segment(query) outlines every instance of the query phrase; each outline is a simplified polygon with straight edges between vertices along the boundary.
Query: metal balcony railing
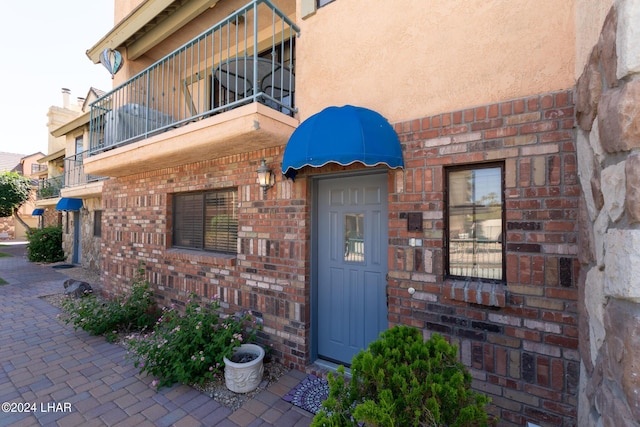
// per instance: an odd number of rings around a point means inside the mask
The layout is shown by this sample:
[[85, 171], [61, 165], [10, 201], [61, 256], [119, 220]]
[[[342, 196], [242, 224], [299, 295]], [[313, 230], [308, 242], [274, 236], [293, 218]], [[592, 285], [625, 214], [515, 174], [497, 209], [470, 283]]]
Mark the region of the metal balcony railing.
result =
[[63, 175], [51, 178], [44, 180], [40, 180], [38, 183], [38, 188], [36, 194], [37, 200], [40, 200], [58, 197], [60, 196], [60, 191], [64, 185], [64, 176]]
[[88, 150], [75, 155], [64, 158], [64, 188], [72, 187], [106, 179], [107, 177], [85, 174], [84, 171], [84, 160], [88, 155]]
[[95, 101], [91, 106], [90, 141], [89, 155], [127, 144], [188, 123], [252, 102], [260, 102], [283, 113], [291, 115], [296, 111], [294, 102], [295, 86], [294, 66], [295, 58], [295, 39], [299, 32], [298, 27], [273, 4], [268, 0], [253, 0], [206, 31]]
[[457, 276], [468, 277], [477, 277], [489, 279], [502, 279], [503, 251], [503, 245], [500, 241], [481, 240], [473, 239], [450, 239], [449, 263], [450, 274]]

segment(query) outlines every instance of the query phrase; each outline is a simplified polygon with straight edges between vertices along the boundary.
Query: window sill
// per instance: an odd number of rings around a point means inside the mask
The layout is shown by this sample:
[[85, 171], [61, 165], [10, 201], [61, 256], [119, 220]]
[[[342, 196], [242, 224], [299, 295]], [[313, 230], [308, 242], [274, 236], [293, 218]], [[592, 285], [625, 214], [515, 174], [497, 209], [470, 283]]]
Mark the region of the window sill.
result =
[[169, 260], [192, 262], [203, 264], [223, 266], [228, 268], [236, 266], [236, 262], [237, 256], [233, 254], [229, 254], [183, 249], [172, 248], [167, 250], [164, 257]]
[[507, 291], [504, 283], [493, 283], [483, 282], [477, 279], [447, 279], [444, 284], [443, 295], [444, 299], [459, 301], [491, 307], [497, 307], [502, 308], [506, 306], [506, 295]]

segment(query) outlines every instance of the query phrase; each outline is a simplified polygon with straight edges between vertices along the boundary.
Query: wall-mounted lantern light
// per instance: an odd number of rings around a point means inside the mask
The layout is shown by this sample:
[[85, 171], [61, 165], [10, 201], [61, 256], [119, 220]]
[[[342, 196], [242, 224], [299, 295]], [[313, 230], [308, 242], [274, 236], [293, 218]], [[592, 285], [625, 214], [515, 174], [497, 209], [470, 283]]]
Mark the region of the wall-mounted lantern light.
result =
[[267, 167], [265, 159], [262, 159], [259, 168], [257, 169], [258, 181], [259, 184], [262, 188], [264, 197], [266, 197], [266, 193], [268, 189], [272, 187], [275, 183], [275, 176], [272, 171]]

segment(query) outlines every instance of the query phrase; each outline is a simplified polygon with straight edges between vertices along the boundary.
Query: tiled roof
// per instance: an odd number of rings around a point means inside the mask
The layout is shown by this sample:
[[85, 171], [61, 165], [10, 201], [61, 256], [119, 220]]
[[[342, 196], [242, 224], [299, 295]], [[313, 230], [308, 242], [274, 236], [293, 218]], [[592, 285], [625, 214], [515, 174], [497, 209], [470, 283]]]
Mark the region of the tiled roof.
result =
[[20, 172], [21, 174], [22, 170], [21, 159], [26, 156], [23, 154], [18, 154], [12, 153], [0, 152], [0, 172], [13, 171]]

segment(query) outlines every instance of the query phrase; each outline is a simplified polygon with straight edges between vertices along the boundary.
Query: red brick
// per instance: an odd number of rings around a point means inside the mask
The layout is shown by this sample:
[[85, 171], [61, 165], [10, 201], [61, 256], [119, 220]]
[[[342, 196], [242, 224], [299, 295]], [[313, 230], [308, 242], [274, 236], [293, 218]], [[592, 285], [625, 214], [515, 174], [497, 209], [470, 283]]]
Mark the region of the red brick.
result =
[[545, 121], [543, 122], [524, 124], [520, 127], [520, 133], [523, 134], [537, 133], [551, 131], [557, 130], [558, 126], [557, 122], [549, 121]]
[[564, 363], [562, 360], [554, 359], [551, 362], [551, 385], [554, 390], [563, 390], [564, 386]]
[[541, 341], [541, 336], [540, 332], [509, 327], [505, 328], [505, 335], [510, 336], [517, 338], [523, 339], [528, 341], [539, 342]]
[[464, 116], [464, 122], [469, 123], [469, 122], [473, 122], [475, 120], [474, 115], [474, 110], [472, 109], [468, 109], [463, 112]]
[[459, 126], [455, 126], [444, 128], [442, 130], [441, 135], [444, 136], [459, 134], [463, 133], [468, 132], [468, 126], [466, 125], [461, 125]]
[[496, 119], [491, 119], [486, 121], [476, 122], [471, 124], [471, 131], [476, 131], [501, 127], [503, 124], [503, 122], [502, 118], [494, 118]]
[[568, 92], [560, 92], [555, 95], [555, 100], [557, 108], [558, 107], [563, 107], [567, 105], [569, 105], [569, 100], [570, 96]]
[[487, 108], [485, 107], [477, 107], [475, 111], [476, 120], [480, 121], [481, 120], [485, 120], [487, 116]]
[[543, 403], [543, 408], [555, 413], [561, 414], [568, 417], [575, 419], [577, 415], [577, 411], [574, 405], [562, 404], [560, 400], [553, 401], [549, 400], [545, 400]]
[[531, 283], [531, 256], [520, 255], [519, 258], [519, 267], [520, 271], [519, 273], [520, 283], [527, 284]]
[[525, 104], [524, 100], [520, 100], [515, 100], [513, 103], [513, 113], [516, 114], [521, 114], [525, 112]]
[[575, 114], [574, 110], [571, 106], [571, 108], [561, 108], [550, 110], [545, 111], [544, 114], [544, 118], [547, 119], [555, 119], [571, 117]]
[[491, 105], [490, 106], [489, 104], [487, 117], [489, 118], [493, 118], [498, 116], [499, 114], [499, 108], [498, 104], [493, 104]]
[[576, 338], [565, 337], [556, 335], [547, 335], [544, 339], [545, 343], [554, 345], [558, 346], [562, 348], [571, 349], [578, 349], [578, 339]]
[[503, 128], [491, 129], [487, 129], [484, 134], [485, 139], [501, 138], [514, 136], [518, 134], [518, 127], [501, 127]]
[[[540, 135], [540, 142], [543, 143], [555, 142], [571, 140], [572, 136], [571, 132], [565, 131], [555, 131], [551, 132], [545, 132]], [[575, 151], [574, 149], [569, 151]]]
[[524, 391], [529, 394], [540, 397], [544, 399], [553, 400], [562, 400], [562, 394], [550, 389], [537, 386], [536, 385], [526, 384], [524, 387]]
[[538, 385], [545, 387], [549, 386], [550, 378], [550, 365], [549, 358], [545, 356], [538, 356], [536, 362], [536, 376], [537, 374], [536, 380]]
[[577, 226], [576, 222], [562, 221], [549, 221], [544, 224], [544, 231], [561, 231], [568, 232], [575, 231]]
[[496, 347], [495, 352], [495, 356], [496, 374], [503, 376], [507, 376], [507, 350], [503, 348]]
[[527, 107], [529, 111], [535, 111], [539, 109], [539, 102], [537, 97], [535, 98], [529, 98], [527, 101]]
[[554, 99], [553, 95], [545, 95], [541, 97], [540, 105], [541, 104], [541, 109], [549, 109], [553, 107]]
[[489, 344], [485, 344], [484, 347], [484, 367], [485, 371], [490, 372], [495, 372], [495, 365], [494, 346]]

